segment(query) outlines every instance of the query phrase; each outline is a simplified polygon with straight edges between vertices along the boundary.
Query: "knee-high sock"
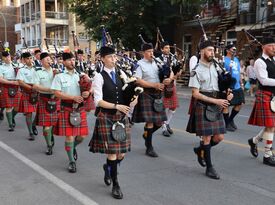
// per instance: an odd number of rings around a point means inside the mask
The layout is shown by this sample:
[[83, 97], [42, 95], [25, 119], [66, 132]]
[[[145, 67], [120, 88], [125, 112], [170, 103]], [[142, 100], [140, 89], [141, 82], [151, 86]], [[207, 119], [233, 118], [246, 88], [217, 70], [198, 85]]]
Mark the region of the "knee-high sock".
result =
[[52, 139], [51, 141], [52, 135], [52, 127], [46, 129], [45, 125], [43, 128], [43, 135], [45, 139], [46, 143], [48, 147], [51, 146], [52, 146]]
[[264, 128], [254, 137], [253, 138], [253, 143], [258, 144], [258, 142], [262, 141], [264, 132], [265, 132], [265, 128]]
[[111, 171], [110, 173], [113, 183], [113, 185], [117, 185], [118, 184], [117, 175], [117, 160], [111, 160], [107, 159], [107, 163], [109, 167], [110, 166], [111, 167]]
[[26, 119], [26, 122], [29, 133], [29, 134], [33, 134], [32, 127], [32, 113], [26, 113], [26, 117], [25, 115]]
[[213, 147], [217, 145], [218, 143], [219, 145], [219, 142], [215, 142], [213, 139], [213, 135], [211, 138], [210, 144], [212, 148]]
[[229, 113], [223, 113], [225, 124], [227, 125], [229, 121]]
[[269, 132], [264, 132], [263, 137], [263, 138], [265, 141], [264, 156], [265, 157], [269, 157], [273, 155], [272, 153], [272, 149], [273, 137], [274, 134]]
[[17, 114], [18, 112], [14, 110], [16, 109], [13, 109], [12, 112], [12, 116], [13, 120], [14, 118]]
[[74, 148], [78, 145], [83, 142], [83, 138], [79, 136], [76, 136], [75, 139], [74, 144]]
[[170, 122], [175, 112], [175, 110], [171, 110], [169, 109], [167, 113], [167, 119], [166, 124], [170, 124]]
[[151, 148], [152, 146], [152, 135], [154, 128], [148, 128], [144, 127], [144, 134], [143, 134], [145, 141], [145, 145], [147, 148]]
[[74, 162], [75, 160], [73, 156], [74, 144], [74, 142], [65, 142], [65, 149], [66, 151], [70, 162]]
[[211, 156], [211, 145], [209, 144], [207, 145], [203, 145], [204, 155], [205, 160], [207, 168], [208, 168], [212, 167]]
[[7, 122], [8, 120], [9, 127], [12, 127], [12, 121], [13, 117], [12, 116], [12, 112], [6, 112]]
[[3, 113], [5, 109], [6, 108], [1, 108], [0, 111], [0, 113], [4, 114]]
[[237, 111], [234, 109], [233, 108], [231, 114], [229, 118], [229, 122], [233, 121], [233, 120], [235, 117], [239, 112], [240, 111]]
[[35, 112], [35, 114], [32, 124], [33, 127], [36, 127], [37, 114]]

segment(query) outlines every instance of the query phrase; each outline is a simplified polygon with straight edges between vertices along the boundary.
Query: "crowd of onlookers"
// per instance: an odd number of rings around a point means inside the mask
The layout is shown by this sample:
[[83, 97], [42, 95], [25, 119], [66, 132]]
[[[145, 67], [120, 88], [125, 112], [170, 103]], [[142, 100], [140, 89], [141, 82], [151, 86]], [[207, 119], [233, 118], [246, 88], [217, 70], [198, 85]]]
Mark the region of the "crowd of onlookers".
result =
[[250, 60], [246, 62], [243, 60], [240, 61], [241, 67], [241, 76], [244, 87], [244, 90], [252, 97], [254, 96], [257, 89], [257, 81], [256, 74], [255, 70], [254, 65], [255, 60], [253, 59], [248, 59]]

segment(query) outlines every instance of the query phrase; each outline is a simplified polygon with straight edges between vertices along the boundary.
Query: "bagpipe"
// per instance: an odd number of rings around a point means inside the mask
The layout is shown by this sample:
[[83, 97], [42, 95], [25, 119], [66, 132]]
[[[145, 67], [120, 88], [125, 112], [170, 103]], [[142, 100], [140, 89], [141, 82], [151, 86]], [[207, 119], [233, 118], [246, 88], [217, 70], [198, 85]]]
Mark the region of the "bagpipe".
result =
[[[138, 66], [138, 65], [133, 59], [129, 58], [126, 54], [122, 54], [117, 51], [117, 48], [116, 51], [116, 55], [118, 58], [115, 64], [116, 70], [119, 76], [123, 83], [123, 87], [122, 88], [126, 105], [130, 105], [130, 103], [134, 101], [143, 91], [143, 88], [136, 85], [137, 78], [134, 75]], [[112, 40], [111, 35], [106, 31], [104, 26], [102, 26], [102, 32], [103, 38], [105, 42], [104, 46], [115, 47]], [[119, 44], [121, 48], [125, 48], [124, 47], [120, 39], [117, 39], [120, 41], [116, 44], [118, 45]]]
[[[173, 45], [174, 51], [174, 55], [170, 50], [169, 53], [170, 66], [172, 70], [175, 75], [182, 69], [182, 61], [183, 63], [184, 59], [188, 59], [184, 57], [183, 59], [179, 60], [178, 57], [177, 52], [178, 50], [184, 54], [186, 53], [182, 50], [178, 48], [177, 48], [176, 44]], [[164, 43], [162, 42], [166, 42], [165, 41], [160, 31], [159, 27], [157, 27], [157, 38], [155, 46], [155, 50], [157, 50], [159, 46], [159, 44]]]
[[[160, 81], [161, 82], [163, 82], [164, 79], [169, 78], [169, 77], [171, 73], [171, 69], [170, 65], [167, 64], [162, 61], [163, 60], [158, 59], [154, 56], [152, 56], [152, 58], [158, 67], [158, 73]], [[141, 34], [138, 35], [138, 36], [144, 45], [145, 44], [147, 43], [143, 38]]]
[[[234, 83], [234, 79], [232, 77], [231, 73], [225, 70], [225, 68], [218, 62], [213, 58], [213, 63], [217, 71], [218, 75], [218, 83], [219, 91], [222, 93], [227, 93], [228, 91], [228, 89], [230, 89]], [[209, 40], [204, 29], [202, 22], [200, 20], [200, 16], [198, 15], [196, 15], [196, 17], [198, 21], [203, 32], [203, 35], [204, 41], [208, 41]], [[217, 69], [218, 66], [221, 69]]]

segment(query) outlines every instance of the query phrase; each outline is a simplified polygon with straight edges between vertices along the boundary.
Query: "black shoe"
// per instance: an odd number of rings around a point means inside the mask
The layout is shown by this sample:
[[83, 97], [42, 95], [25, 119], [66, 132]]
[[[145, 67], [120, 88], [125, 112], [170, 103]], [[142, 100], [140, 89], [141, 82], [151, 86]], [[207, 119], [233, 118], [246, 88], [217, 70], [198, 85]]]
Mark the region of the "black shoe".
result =
[[168, 137], [170, 137], [170, 133], [167, 131], [169, 130], [165, 130], [162, 132], [163, 136]]
[[230, 132], [234, 132], [235, 130], [231, 124], [232, 123], [228, 123], [226, 126], [226, 130]]
[[34, 141], [35, 140], [35, 136], [32, 134], [30, 134], [28, 140], [30, 141]]
[[263, 157], [263, 164], [265, 164], [271, 166], [275, 166], [275, 157], [273, 156], [269, 157]]
[[52, 146], [48, 146], [47, 148], [46, 155], [52, 155], [53, 153], [52, 149], [53, 147]]
[[7, 131], [12, 132], [14, 131], [14, 127], [12, 126], [8, 128], [10, 129]]
[[206, 176], [208, 176], [210, 178], [218, 180], [219, 178], [220, 180], [220, 176], [219, 175], [213, 167], [208, 168], [206, 170], [206, 174], [205, 172]]
[[206, 165], [206, 163], [204, 159], [204, 151], [199, 148], [201, 147], [194, 147], [193, 149], [195, 154], [197, 155], [197, 160], [199, 164], [203, 167], [207, 166]]
[[258, 153], [257, 144], [253, 143], [253, 138], [250, 138], [248, 141], [248, 143], [250, 147], [250, 151], [253, 157], [254, 155], [255, 159], [258, 155]]
[[167, 131], [171, 134], [173, 134], [174, 133], [172, 129], [171, 129], [169, 124], [166, 125]]
[[233, 120], [230, 122], [231, 125], [235, 130], [238, 129], [236, 125]]
[[68, 171], [71, 173], [76, 173], [76, 163], [74, 162], [70, 162], [68, 167]]
[[149, 147], [151, 148], [147, 148], [146, 151], [146, 155], [152, 157], [156, 158], [157, 156], [158, 158], [158, 154], [154, 151], [153, 147]]
[[33, 124], [32, 129], [34, 135], [38, 135], [38, 131], [36, 127], [36, 125], [35, 127]]
[[0, 112], [0, 119], [1, 121], [4, 120], [4, 116], [3, 112]]
[[77, 154], [76, 148], [74, 148], [73, 153], [73, 157], [75, 160], [76, 162], [78, 158], [78, 152]]
[[111, 175], [110, 177], [110, 172], [108, 168], [108, 165], [106, 164], [103, 165], [104, 175], [104, 183], [108, 186], [110, 186], [112, 182]]
[[118, 199], [122, 199], [123, 198], [123, 194], [121, 190], [119, 185], [117, 184], [115, 185], [113, 185], [112, 190], [112, 194], [113, 198]]

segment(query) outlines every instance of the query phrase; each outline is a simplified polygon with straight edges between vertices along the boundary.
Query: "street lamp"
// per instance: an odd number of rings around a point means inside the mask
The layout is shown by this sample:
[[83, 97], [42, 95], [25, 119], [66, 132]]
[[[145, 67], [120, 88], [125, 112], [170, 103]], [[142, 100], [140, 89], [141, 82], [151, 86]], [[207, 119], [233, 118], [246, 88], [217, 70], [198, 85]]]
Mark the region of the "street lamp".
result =
[[7, 42], [7, 32], [6, 19], [3, 13], [1, 11], [0, 14], [3, 18], [5, 30], [5, 41], [4, 46]]

